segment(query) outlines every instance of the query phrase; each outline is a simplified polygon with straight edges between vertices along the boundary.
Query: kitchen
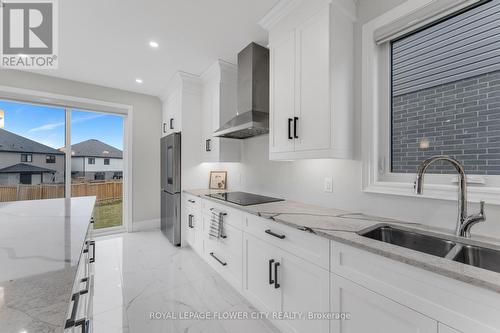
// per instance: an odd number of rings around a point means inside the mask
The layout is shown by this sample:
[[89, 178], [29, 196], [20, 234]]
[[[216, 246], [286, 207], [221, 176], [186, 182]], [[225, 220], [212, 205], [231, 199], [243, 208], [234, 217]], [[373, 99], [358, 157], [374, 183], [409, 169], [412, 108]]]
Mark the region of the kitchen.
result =
[[[57, 196], [9, 196], [0, 191], [0, 261], [3, 267], [0, 282], [0, 332], [499, 332], [500, 289], [499, 156], [500, 38], [500, 1], [465, 0], [346, 0], [217, 1], [207, 4], [173, 1], [148, 3], [139, 12], [132, 3], [104, 3], [98, 12], [76, 1], [59, 3], [59, 32], [60, 68], [28, 71], [0, 68], [0, 100], [60, 107], [61, 151], [71, 157], [71, 143], [78, 130], [71, 118], [73, 108], [120, 115], [123, 134], [123, 178], [120, 183], [123, 199], [120, 227], [100, 228], [104, 190], [87, 190], [110, 185], [99, 181], [85, 183], [86, 194], [75, 196], [76, 180], [71, 178], [71, 158], [66, 159], [64, 192]], [[115, 21], [128, 35], [123, 37], [106, 24], [114, 11], [135, 24]], [[105, 46], [98, 60], [92, 50], [111, 40], [129, 55]], [[11, 112], [5, 107], [5, 130], [15, 132]], [[17, 134], [52, 147], [29, 130]], [[86, 31], [79, 25], [92, 18], [95, 24]], [[101, 31], [103, 36], [94, 40], [90, 33]], [[98, 114], [87, 121], [97, 126]]]

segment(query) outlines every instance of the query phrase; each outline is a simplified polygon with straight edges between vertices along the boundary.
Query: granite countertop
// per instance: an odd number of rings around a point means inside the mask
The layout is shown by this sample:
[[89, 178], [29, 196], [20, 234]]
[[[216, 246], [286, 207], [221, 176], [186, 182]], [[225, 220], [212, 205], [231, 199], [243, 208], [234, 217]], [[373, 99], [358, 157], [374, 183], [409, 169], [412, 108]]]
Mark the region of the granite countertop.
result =
[[471, 239], [458, 238], [452, 235], [452, 231], [421, 224], [350, 212], [289, 201], [284, 201], [248, 206], [241, 206], [205, 196], [215, 191], [211, 190], [195, 189], [197, 190], [185, 190], [184, 192], [262, 217], [312, 233], [395, 260], [473, 285], [491, 290], [500, 293], [500, 273], [494, 272], [405, 248], [358, 235], [359, 231], [381, 224], [395, 225], [401, 228], [415, 230], [424, 234], [436, 235], [451, 240], [458, 240], [462, 243], [481, 245], [500, 250], [500, 243], [488, 238], [475, 237]]
[[77, 268], [95, 202], [95, 197], [81, 197], [77, 198], [23, 201], [0, 203], [0, 332], [37, 332], [62, 332], [69, 305]]

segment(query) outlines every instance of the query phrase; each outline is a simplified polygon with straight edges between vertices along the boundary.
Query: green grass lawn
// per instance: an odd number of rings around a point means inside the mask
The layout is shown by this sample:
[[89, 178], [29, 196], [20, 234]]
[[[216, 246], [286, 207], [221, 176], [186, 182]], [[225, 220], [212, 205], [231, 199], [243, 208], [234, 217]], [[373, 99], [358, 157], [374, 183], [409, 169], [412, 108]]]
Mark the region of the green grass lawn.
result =
[[122, 210], [123, 204], [121, 200], [117, 201], [96, 204], [94, 211], [95, 223], [93, 228], [97, 229], [123, 225], [122, 224]]

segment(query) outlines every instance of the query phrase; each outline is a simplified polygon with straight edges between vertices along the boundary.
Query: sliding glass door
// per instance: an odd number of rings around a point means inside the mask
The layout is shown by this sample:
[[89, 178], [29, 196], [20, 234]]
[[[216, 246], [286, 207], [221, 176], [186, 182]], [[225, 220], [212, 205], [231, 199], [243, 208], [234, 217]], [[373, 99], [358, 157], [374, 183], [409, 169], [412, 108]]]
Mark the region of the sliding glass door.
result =
[[93, 227], [97, 229], [123, 226], [123, 176], [124, 166], [123, 162], [124, 124], [124, 117], [120, 115], [108, 114], [74, 109], [71, 113], [71, 173], [72, 191], [71, 196], [76, 197], [90, 195], [96, 196], [96, 206], [94, 212], [95, 223]]
[[[96, 196], [96, 204], [94, 215], [96, 229], [123, 227], [124, 205], [123, 201], [124, 181], [124, 130], [126, 117], [118, 114], [98, 112], [73, 108], [34, 104], [15, 101], [0, 100], [0, 202], [27, 200], [39, 200], [69, 197]], [[66, 164], [66, 158], [71, 159]]]

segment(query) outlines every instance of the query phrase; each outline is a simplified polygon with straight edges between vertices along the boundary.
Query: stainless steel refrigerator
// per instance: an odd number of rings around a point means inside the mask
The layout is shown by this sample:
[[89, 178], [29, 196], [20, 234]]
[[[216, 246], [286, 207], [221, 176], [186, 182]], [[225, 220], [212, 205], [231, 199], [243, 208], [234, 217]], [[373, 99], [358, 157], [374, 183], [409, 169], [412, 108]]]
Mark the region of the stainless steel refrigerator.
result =
[[181, 133], [173, 133], [161, 139], [161, 230], [172, 244], [176, 245], [180, 245], [181, 241]]

